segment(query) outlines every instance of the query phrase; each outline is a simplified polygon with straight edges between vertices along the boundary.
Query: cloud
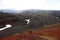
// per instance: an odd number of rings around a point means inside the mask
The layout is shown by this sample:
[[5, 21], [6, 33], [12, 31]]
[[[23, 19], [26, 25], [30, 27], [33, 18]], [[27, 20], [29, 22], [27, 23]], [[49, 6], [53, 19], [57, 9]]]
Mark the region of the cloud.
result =
[[46, 0], [45, 2], [48, 10], [49, 9], [52, 10], [50, 9], [55, 10], [60, 10], [60, 1], [58, 0]]
[[0, 9], [9, 9], [20, 10], [33, 9], [38, 9], [51, 10], [60, 10], [60, 4], [59, 6], [60, 2], [59, 0], [2, 0], [0, 5]]

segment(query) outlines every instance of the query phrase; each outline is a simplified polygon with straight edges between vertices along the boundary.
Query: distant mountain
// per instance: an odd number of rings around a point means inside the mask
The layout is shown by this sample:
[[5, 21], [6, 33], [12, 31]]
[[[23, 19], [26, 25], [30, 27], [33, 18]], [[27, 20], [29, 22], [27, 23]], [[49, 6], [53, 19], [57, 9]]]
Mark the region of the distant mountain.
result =
[[37, 12], [48, 11], [46, 10], [35, 9], [23, 10], [19, 10], [7, 9], [0, 9], [0, 12], [4, 12], [13, 13], [25, 12], [31, 12], [35, 13]]
[[17, 10], [6, 9], [2, 10], [4, 9], [0, 10], [0, 12], [12, 13], [18, 13], [23, 11]]
[[0, 12], [15, 12], [15, 10], [5, 10], [7, 9], [3, 10], [4, 9], [0, 10]]
[[38, 14], [43, 13], [48, 13], [56, 15], [59, 15], [60, 17], [60, 10], [45, 10], [35, 9], [23, 10], [19, 10], [7, 9], [0, 9], [0, 12], [12, 13], [40, 13]]

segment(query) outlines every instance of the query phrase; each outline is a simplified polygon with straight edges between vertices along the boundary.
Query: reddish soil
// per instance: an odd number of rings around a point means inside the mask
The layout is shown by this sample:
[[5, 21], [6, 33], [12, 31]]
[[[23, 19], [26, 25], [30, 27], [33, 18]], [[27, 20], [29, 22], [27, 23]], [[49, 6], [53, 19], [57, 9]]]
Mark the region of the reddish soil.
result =
[[0, 40], [48, 40], [46, 39], [55, 40], [60, 40], [60, 24], [52, 26], [52, 28], [45, 29], [41, 30], [34, 30], [36, 31], [33, 30], [32, 32], [30, 31], [25, 32], [21, 34], [17, 34], [6, 37], [2, 38], [0, 38]]

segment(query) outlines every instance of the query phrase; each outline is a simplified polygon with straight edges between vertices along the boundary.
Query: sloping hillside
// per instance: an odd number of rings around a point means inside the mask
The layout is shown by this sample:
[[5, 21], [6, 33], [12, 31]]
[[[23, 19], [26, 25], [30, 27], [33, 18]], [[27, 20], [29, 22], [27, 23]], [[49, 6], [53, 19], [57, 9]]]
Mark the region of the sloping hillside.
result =
[[51, 28], [40, 30], [30, 30], [33, 32], [29, 33], [29, 31], [25, 32], [21, 34], [17, 34], [9, 36], [2, 38], [0, 39], [3, 40], [60, 40], [60, 24], [55, 25], [51, 27], [53, 28]]

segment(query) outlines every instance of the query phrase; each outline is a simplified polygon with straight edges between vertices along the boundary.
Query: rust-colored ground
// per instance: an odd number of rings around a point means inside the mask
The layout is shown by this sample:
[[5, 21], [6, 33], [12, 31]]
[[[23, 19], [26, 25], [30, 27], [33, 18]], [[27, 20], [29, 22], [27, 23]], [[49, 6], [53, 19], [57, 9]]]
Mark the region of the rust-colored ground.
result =
[[60, 40], [60, 24], [58, 24], [53, 26], [51, 27], [53, 28], [49, 28], [41, 30], [34, 30], [30, 32], [30, 31], [25, 32], [21, 34], [17, 34], [6, 37], [2, 38], [0, 38], [0, 40]]

